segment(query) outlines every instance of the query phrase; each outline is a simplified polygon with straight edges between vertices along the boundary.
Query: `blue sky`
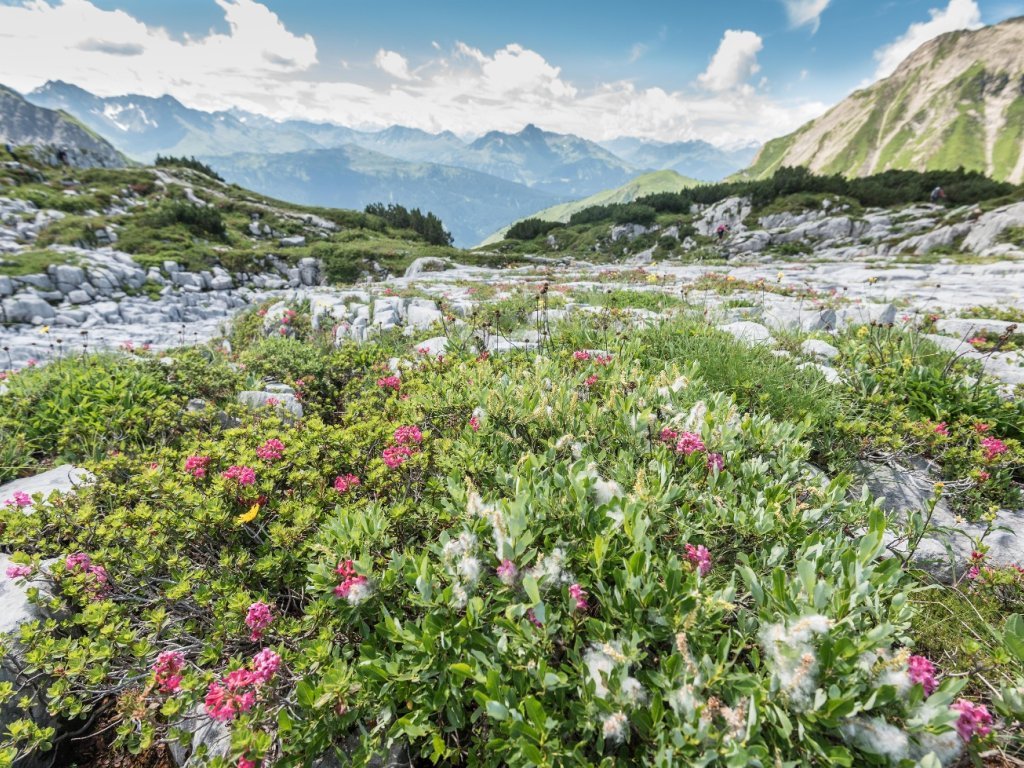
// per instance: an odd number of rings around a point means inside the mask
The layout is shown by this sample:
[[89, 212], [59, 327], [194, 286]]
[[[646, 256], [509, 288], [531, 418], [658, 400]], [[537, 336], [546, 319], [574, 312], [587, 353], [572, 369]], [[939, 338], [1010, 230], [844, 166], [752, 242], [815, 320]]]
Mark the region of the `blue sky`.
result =
[[305, 117], [367, 127], [399, 123], [472, 134], [492, 128], [514, 130], [527, 122], [597, 138], [631, 134], [663, 139], [703, 138], [722, 143], [762, 140], [796, 127], [859, 87], [887, 74], [913, 48], [941, 32], [993, 23], [1024, 12], [1024, 0], [734, 0], [714, 2], [519, 0], [515, 5], [477, 2], [356, 2], [329, 0], [0, 0], [0, 81], [25, 91], [48, 79], [65, 79], [102, 95], [170, 93], [189, 105], [211, 110], [235, 105], [275, 117]]

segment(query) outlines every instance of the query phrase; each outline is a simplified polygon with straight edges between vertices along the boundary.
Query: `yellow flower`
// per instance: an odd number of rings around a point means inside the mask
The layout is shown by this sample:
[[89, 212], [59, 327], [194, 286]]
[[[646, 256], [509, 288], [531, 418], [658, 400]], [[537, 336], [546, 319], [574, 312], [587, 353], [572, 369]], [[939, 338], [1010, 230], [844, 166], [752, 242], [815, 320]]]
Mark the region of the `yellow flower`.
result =
[[250, 522], [256, 518], [260, 510], [260, 505], [257, 503], [252, 506], [246, 513], [239, 515], [236, 519], [239, 524], [244, 524]]
[[862, 338], [867, 336], [869, 332], [867, 326], [861, 326], [856, 333], [858, 337]]
[[727, 283], [728, 282], [732, 282], [736, 281], [736, 277], [729, 274], [726, 278]]
[[781, 282], [782, 281], [784, 277], [784, 273], [780, 270], [777, 274], [777, 281]]
[[650, 284], [654, 284], [658, 282], [659, 278], [655, 275], [649, 275], [647, 278], [647, 282]]
[[40, 334], [45, 334], [49, 333], [50, 328], [51, 327], [47, 325], [43, 325], [40, 329]]

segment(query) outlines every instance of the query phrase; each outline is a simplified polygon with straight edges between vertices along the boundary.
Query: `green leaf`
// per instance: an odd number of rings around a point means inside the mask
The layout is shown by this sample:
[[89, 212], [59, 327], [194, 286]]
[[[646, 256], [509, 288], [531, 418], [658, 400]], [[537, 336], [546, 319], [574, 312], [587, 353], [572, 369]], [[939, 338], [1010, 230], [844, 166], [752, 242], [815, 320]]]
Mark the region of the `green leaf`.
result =
[[491, 700], [487, 702], [486, 709], [487, 713], [490, 718], [503, 721], [508, 718], [509, 712], [506, 706], [497, 701]]
[[522, 584], [527, 594], [534, 605], [539, 604], [541, 600], [539, 588], [536, 579], [529, 575], [528, 575], [523, 578]]
[[1024, 617], [1019, 614], [1012, 614], [1006, 619], [1003, 641], [1007, 649], [1021, 661], [1024, 661]]

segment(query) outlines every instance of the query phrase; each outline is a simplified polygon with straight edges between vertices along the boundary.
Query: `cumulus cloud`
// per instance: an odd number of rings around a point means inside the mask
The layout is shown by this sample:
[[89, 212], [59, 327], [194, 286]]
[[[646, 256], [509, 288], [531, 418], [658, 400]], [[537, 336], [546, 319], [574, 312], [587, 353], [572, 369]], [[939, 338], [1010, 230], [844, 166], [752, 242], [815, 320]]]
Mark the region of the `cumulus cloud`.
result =
[[698, 76], [698, 84], [709, 90], [719, 92], [731, 90], [743, 85], [753, 75], [759, 71], [760, 67], [757, 61], [757, 55], [763, 48], [763, 39], [754, 32], [741, 30], [727, 30], [707, 69]]
[[393, 78], [383, 85], [366, 78], [366, 69], [350, 58], [332, 60], [330, 67], [317, 67], [317, 45], [312, 36], [290, 32], [275, 14], [256, 0], [213, 0], [224, 13], [228, 31], [177, 38], [161, 27], [147, 25], [124, 11], [100, 9], [87, 0], [32, 0], [15, 6], [0, 4], [0, 82], [26, 92], [50, 79], [64, 79], [102, 96], [136, 93], [150, 96], [171, 95], [192, 107], [209, 111], [237, 107], [278, 119], [295, 118], [330, 121], [358, 128], [379, 128], [398, 123], [431, 131], [451, 129], [463, 134], [480, 134], [489, 130], [518, 130], [527, 122], [597, 140], [629, 135], [669, 141], [702, 138], [721, 144], [768, 139], [791, 130], [824, 111], [827, 105], [802, 99], [784, 101], [757, 90], [747, 82], [757, 71], [762, 39], [752, 32], [729, 31], [696, 88], [686, 83], [679, 88], [641, 87], [626, 79], [580, 88], [565, 76], [561, 68], [536, 51], [515, 43], [486, 51], [462, 41], [448, 47], [425, 40], [427, 58], [411, 59], [383, 48], [372, 62]]
[[396, 78], [403, 80], [410, 80], [414, 79], [413, 75], [409, 72], [408, 60], [400, 54], [394, 51], [380, 49], [376, 54], [374, 62], [377, 67]]
[[830, 4], [831, 0], [782, 0], [787, 12], [790, 23], [793, 27], [799, 27], [810, 25], [813, 33], [817, 31], [820, 25], [820, 17]]
[[950, 0], [945, 9], [929, 9], [930, 21], [912, 23], [905, 33], [893, 42], [875, 51], [874, 56], [877, 62], [876, 79], [880, 79], [891, 75], [903, 60], [919, 47], [930, 40], [944, 33], [965, 29], [976, 29], [982, 26], [981, 12], [976, 0]]

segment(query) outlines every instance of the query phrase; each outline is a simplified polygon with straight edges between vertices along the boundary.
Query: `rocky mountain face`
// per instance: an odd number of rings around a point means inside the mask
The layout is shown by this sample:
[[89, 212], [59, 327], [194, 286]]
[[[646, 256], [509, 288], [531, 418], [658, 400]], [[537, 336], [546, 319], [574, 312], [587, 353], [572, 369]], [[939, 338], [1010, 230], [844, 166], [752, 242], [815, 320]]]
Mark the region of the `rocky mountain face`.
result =
[[117, 150], [107, 142], [64, 113], [40, 107], [30, 103], [14, 90], [0, 85], [0, 142], [16, 146], [31, 145], [41, 148], [44, 154], [53, 155], [52, 161], [57, 161], [57, 153], [64, 151], [68, 163], [80, 167], [123, 167], [126, 161]]
[[472, 245], [505, 224], [558, 201], [556, 197], [535, 189], [491, 175], [463, 168], [432, 163], [403, 161], [353, 145], [332, 149], [276, 154], [251, 153], [202, 158], [226, 178], [253, 190], [303, 204], [360, 209], [373, 202], [397, 203], [437, 214], [450, 229], [457, 245]]
[[1017, 183], [1024, 181], [1024, 16], [978, 30], [947, 33], [925, 44], [908, 57], [890, 77], [854, 93], [827, 113], [790, 134], [767, 143], [744, 176], [764, 178], [783, 166], [806, 166], [814, 172], [861, 176], [893, 169], [954, 169], [958, 167], [981, 171], [992, 177]]

